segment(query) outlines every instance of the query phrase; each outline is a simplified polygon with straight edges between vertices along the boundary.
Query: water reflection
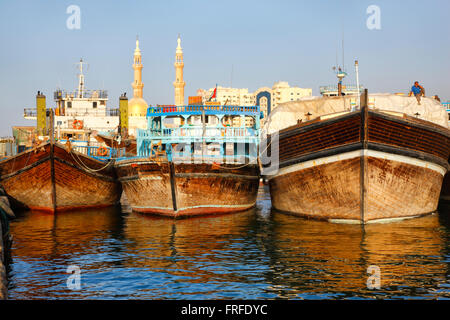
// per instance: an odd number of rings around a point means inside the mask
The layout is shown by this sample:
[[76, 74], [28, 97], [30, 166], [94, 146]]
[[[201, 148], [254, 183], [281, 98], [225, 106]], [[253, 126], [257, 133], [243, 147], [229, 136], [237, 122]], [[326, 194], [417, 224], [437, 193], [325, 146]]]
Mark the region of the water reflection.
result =
[[[364, 226], [331, 224], [326, 222], [304, 220], [289, 216], [276, 214], [273, 218], [273, 227], [270, 242], [272, 246], [270, 254], [272, 272], [269, 281], [275, 285], [274, 289], [278, 292], [280, 297], [290, 297], [298, 295], [310, 298], [326, 298], [373, 297], [430, 296], [445, 295], [445, 292], [435, 292], [439, 285], [448, 283], [448, 254], [446, 260], [445, 255], [448, 238], [440, 223], [438, 215], [389, 224], [381, 224]], [[381, 290], [367, 290], [367, 268], [371, 265], [379, 266], [381, 273]]]
[[[118, 208], [62, 214], [55, 216], [26, 212], [10, 225], [14, 240], [9, 271], [11, 299], [55, 298], [174, 299], [205, 299], [324, 298], [380, 297], [389, 298], [418, 296], [428, 298], [449, 297], [449, 237], [448, 208], [441, 208], [441, 214], [389, 224], [369, 225], [363, 229], [359, 226], [333, 224], [288, 216], [270, 211], [270, 198], [267, 191], [260, 189], [258, 208], [237, 214], [178, 220], [151, 217], [131, 212], [125, 206], [121, 212]], [[79, 265], [82, 271], [81, 291], [70, 291], [66, 287], [68, 265]], [[378, 265], [381, 270], [381, 290], [366, 289], [368, 265]]]

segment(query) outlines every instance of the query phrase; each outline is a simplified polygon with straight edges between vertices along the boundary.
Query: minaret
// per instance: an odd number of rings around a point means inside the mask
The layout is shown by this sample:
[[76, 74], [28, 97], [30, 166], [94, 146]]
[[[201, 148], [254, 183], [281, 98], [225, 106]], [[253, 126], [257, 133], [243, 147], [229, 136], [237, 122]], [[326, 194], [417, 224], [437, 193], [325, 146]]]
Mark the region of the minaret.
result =
[[139, 48], [139, 41], [140, 40], [136, 39], [136, 47], [134, 53], [134, 62], [133, 66], [134, 72], [134, 82], [132, 83], [133, 93], [133, 98], [142, 98], [143, 96], [143, 89], [144, 85], [142, 82], [142, 69], [143, 67], [141, 58], [141, 52]]
[[174, 67], [175, 66], [176, 81], [173, 83], [175, 90], [175, 105], [180, 106], [180, 105], [184, 105], [184, 91], [185, 83], [183, 80], [183, 70], [184, 66], [183, 57], [183, 52], [181, 46], [181, 41], [180, 36], [178, 36], [176, 52]]

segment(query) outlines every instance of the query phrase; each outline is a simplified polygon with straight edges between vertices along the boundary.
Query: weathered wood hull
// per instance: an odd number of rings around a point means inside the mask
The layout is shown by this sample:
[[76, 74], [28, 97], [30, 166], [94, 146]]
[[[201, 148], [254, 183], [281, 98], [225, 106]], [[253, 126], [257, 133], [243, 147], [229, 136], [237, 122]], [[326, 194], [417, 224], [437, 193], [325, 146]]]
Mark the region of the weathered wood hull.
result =
[[256, 164], [247, 166], [224, 164], [219, 165], [229, 169], [222, 169], [212, 164], [201, 164], [156, 162], [143, 159], [124, 160], [117, 162], [115, 166], [117, 174], [133, 211], [172, 217], [178, 217], [235, 212], [247, 210], [255, 205], [259, 183], [259, 168]]
[[364, 109], [332, 119], [298, 125], [279, 132], [279, 171], [268, 176], [273, 207], [277, 210], [305, 217], [352, 223], [365, 223], [387, 221], [418, 216], [434, 212], [437, 208], [444, 175], [447, 171], [450, 146], [450, 131], [445, 128], [407, 117], [402, 118]]
[[117, 180], [112, 165], [107, 166], [102, 162], [93, 159], [75, 151], [68, 152], [63, 145], [56, 144], [52, 146], [48, 143], [35, 148], [0, 163], [0, 176], [1, 182], [6, 192], [14, 204], [34, 210], [50, 212], [77, 210], [87, 208], [105, 207], [118, 204], [120, 200], [121, 186]]

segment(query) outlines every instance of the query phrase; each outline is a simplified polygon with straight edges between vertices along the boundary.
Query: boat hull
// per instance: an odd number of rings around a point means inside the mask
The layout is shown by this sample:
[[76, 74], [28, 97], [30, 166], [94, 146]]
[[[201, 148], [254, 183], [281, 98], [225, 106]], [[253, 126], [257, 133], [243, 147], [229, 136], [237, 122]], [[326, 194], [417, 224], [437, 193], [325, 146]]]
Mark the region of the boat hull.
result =
[[365, 109], [331, 120], [298, 126], [279, 132], [279, 149], [280, 167], [278, 172], [268, 176], [273, 207], [279, 211], [306, 217], [328, 220], [334, 222], [357, 223], [381, 222], [420, 216], [437, 210], [443, 179], [448, 167], [447, 160], [450, 143], [449, 129], [438, 128], [423, 121], [399, 118]]
[[74, 151], [68, 152], [63, 146], [55, 144], [52, 150], [51, 144], [45, 144], [0, 163], [1, 182], [7, 194], [15, 205], [33, 210], [49, 212], [66, 211], [113, 206], [119, 204], [121, 192], [121, 187], [116, 178], [112, 165], [105, 168], [105, 163], [93, 159]]
[[115, 166], [118, 177], [121, 182], [129, 203], [133, 211], [176, 218], [200, 215], [227, 213], [243, 211], [255, 206], [259, 182], [259, 167], [253, 164], [245, 166], [239, 165], [221, 164], [228, 169], [219, 168], [213, 164], [203, 164], [156, 162], [145, 159], [119, 161]]

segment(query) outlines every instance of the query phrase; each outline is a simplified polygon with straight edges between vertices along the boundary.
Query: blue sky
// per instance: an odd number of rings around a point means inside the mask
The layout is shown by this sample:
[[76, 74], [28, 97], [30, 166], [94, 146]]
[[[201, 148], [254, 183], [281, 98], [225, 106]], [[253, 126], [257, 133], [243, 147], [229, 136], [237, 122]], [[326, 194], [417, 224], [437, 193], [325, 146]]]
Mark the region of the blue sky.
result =
[[[216, 85], [230, 86], [233, 65], [232, 87], [243, 87], [252, 91], [262, 86], [272, 86], [274, 82], [282, 80], [296, 86], [313, 88], [313, 94], [317, 95], [319, 86], [336, 83], [331, 67], [336, 64], [336, 51], [340, 64], [342, 60], [341, 40], [344, 29], [345, 65], [349, 75], [347, 83], [355, 81], [353, 63], [356, 57], [360, 62], [360, 82], [372, 92], [407, 92], [416, 79], [424, 85], [428, 95], [437, 94], [445, 100], [450, 99], [450, 19], [450, 0], [415, 1], [379, 0], [237, 1], [94, 1], [73, 0], [69, 1], [10, 1], [0, 0], [0, 111], [0, 136], [11, 135], [11, 125], [35, 125], [22, 118], [23, 107], [34, 107], [36, 91], [40, 90], [47, 94], [47, 106], [53, 106], [53, 91], [58, 87], [69, 90], [75, 89], [77, 82], [75, 64], [81, 57], [90, 65], [86, 77], [87, 89], [106, 89], [109, 93], [109, 107], [117, 107], [119, 95], [123, 92], [132, 95], [131, 85], [133, 74], [131, 66], [136, 35], [139, 35], [143, 58], [144, 98], [151, 104], [173, 104], [174, 58], [177, 34], [181, 33], [185, 64], [184, 75], [186, 83], [185, 96], [195, 95], [198, 88], [209, 88]], [[81, 8], [81, 30], [70, 30], [66, 27], [67, 7], [73, 4]], [[367, 15], [366, 10], [369, 5], [378, 5], [381, 10], [381, 30], [369, 30], [366, 26]]]

